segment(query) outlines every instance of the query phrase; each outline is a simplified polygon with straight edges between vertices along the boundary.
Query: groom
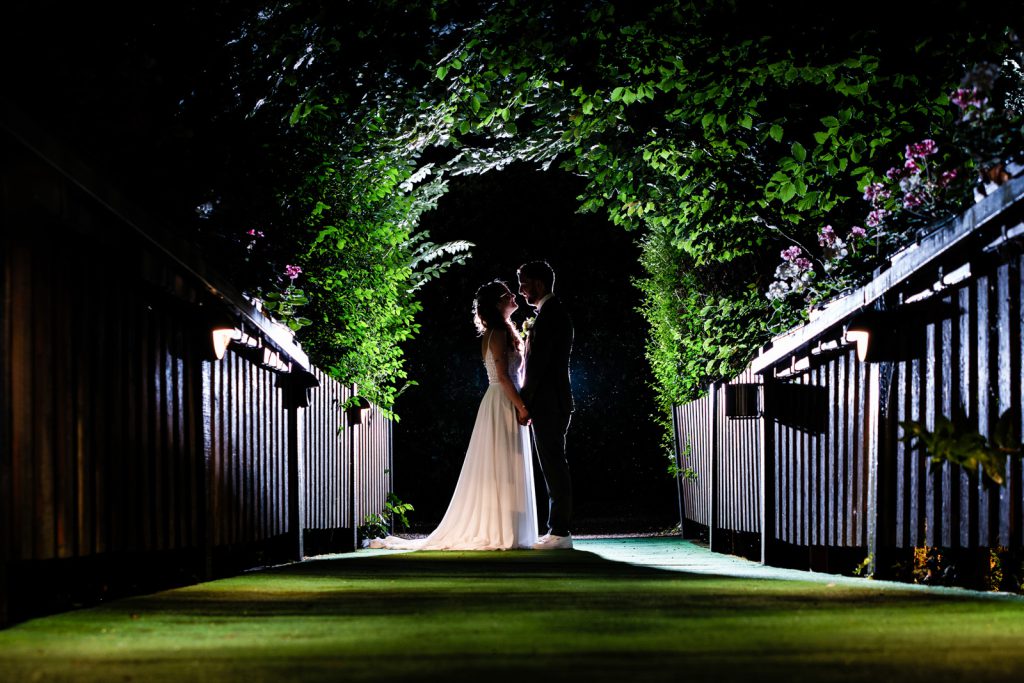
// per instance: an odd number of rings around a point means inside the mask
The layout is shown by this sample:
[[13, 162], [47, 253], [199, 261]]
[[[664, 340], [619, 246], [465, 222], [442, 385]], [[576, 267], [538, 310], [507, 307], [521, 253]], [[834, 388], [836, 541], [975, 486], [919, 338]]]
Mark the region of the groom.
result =
[[569, 360], [574, 334], [571, 320], [561, 303], [553, 295], [555, 274], [546, 261], [533, 261], [522, 265], [518, 270], [520, 291], [529, 305], [536, 309], [537, 315], [527, 337], [525, 378], [520, 393], [528, 412], [521, 424], [532, 424], [535, 448], [549, 495], [548, 532], [533, 545], [534, 549], [572, 549], [570, 526], [572, 502], [572, 485], [565, 453], [565, 438], [573, 408], [569, 374]]

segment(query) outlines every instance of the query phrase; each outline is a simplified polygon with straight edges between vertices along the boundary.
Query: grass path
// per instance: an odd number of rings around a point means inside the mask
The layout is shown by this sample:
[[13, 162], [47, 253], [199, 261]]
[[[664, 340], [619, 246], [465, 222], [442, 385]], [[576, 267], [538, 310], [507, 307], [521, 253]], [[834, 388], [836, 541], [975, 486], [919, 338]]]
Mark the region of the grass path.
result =
[[581, 541], [576, 551], [481, 553], [361, 553], [285, 566], [30, 621], [0, 632], [0, 681], [306, 681], [417, 680], [533, 683], [540, 680], [635, 681], [1024, 681], [1024, 602], [957, 591], [909, 590], [858, 580], [797, 580], [709, 574], [716, 560], [708, 553], [676, 539], [645, 539], [641, 541]]

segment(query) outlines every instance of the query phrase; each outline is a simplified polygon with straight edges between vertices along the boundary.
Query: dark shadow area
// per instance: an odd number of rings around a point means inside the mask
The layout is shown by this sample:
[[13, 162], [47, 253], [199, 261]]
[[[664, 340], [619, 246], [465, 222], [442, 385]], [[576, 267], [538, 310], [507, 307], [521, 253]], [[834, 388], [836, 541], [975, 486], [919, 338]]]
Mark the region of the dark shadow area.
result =
[[[809, 594], [792, 588], [815, 590], [821, 588], [790, 581], [764, 580], [668, 570], [609, 560], [591, 551], [551, 552], [512, 551], [499, 553], [485, 552], [414, 552], [380, 556], [316, 560], [259, 571], [259, 576], [266, 581], [265, 591], [253, 591], [252, 585], [237, 588], [216, 584], [130, 599], [119, 604], [127, 610], [165, 611], [185, 615], [216, 617], [236, 615], [243, 604], [246, 616], [285, 616], [291, 614], [327, 613], [340, 615], [417, 614], [427, 609], [444, 609], [458, 593], [467, 599], [458, 603], [458, 610], [487, 610], [489, 603], [505, 612], [535, 609], [535, 597], [542, 593], [545, 606], [552, 609], [580, 609], [589, 600], [604, 606], [621, 599], [614, 587], [619, 582], [641, 582], [644, 590], [633, 593], [626, 604], [634, 607], [659, 605], [679, 617], [710, 618], [717, 614], [754, 609], [782, 610], [797, 609], [807, 604]], [[860, 607], [941, 604], [976, 599], [970, 593], [954, 594], [917, 591], [871, 591], [843, 588], [818, 598], [832, 604], [848, 604]], [[673, 596], [662, 591], [682, 583], [706, 587]], [[556, 588], [560, 582], [580, 582], [574, 590], [562, 592]], [[536, 586], [530, 590], [511, 589], [514, 583]], [[610, 582], [611, 593], [601, 594], [604, 582]], [[296, 588], [289, 590], [286, 583], [296, 581]], [[593, 581], [593, 593], [585, 587]]]
[[828, 391], [826, 387], [797, 383], [769, 382], [764, 385], [765, 401], [765, 415], [786, 426], [813, 434], [822, 434], [828, 425], [828, 419], [831, 406], [828, 401]]
[[[516, 268], [527, 260], [547, 259], [556, 271], [555, 292], [568, 308], [576, 328], [571, 370], [576, 409], [567, 437], [567, 450], [575, 488], [575, 533], [628, 532], [669, 529], [678, 522], [675, 484], [666, 471], [667, 459], [661, 451], [660, 432], [652, 417], [655, 410], [649, 369], [645, 357], [646, 323], [637, 311], [641, 293], [630, 283], [642, 274], [635, 236], [609, 223], [603, 215], [575, 213], [584, 181], [564, 172], [515, 167], [477, 177], [453, 179], [451, 190], [422, 222], [434, 242], [463, 239], [476, 243], [472, 260], [422, 288], [421, 334], [406, 347], [410, 378], [418, 382], [400, 397], [396, 408], [401, 418], [395, 429], [396, 490], [400, 497], [417, 507], [411, 518], [415, 531], [430, 531], [443, 515], [456, 482], [486, 379], [470, 312], [476, 287], [498, 277], [516, 287]], [[531, 311], [522, 300], [513, 320], [520, 323]], [[541, 524], [546, 518], [546, 498], [541, 496]]]

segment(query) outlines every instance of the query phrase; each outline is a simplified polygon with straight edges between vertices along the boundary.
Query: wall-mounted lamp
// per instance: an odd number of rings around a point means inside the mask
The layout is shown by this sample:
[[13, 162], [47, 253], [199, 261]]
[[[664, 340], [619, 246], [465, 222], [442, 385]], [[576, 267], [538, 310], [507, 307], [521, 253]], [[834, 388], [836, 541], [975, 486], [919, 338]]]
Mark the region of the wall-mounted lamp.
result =
[[191, 332], [193, 344], [197, 344], [201, 355], [204, 360], [215, 361], [222, 360], [230, 344], [240, 338], [241, 334], [237, 317], [217, 303], [205, 303], [191, 310], [192, 320]]
[[363, 412], [369, 409], [371, 405], [368, 400], [361, 396], [355, 397], [355, 404], [350, 406], [346, 409], [346, 413], [348, 424], [352, 425], [361, 424], [363, 420]]
[[830, 406], [827, 387], [798, 381], [794, 382], [767, 381], [764, 385], [764, 415], [787, 427], [814, 434], [821, 434], [827, 429]]
[[922, 357], [925, 349], [925, 329], [928, 325], [957, 315], [962, 311], [954, 304], [939, 301], [909, 305], [893, 310], [866, 310], [852, 317], [846, 329], [846, 340], [856, 345], [858, 359], [863, 362], [899, 362]]
[[310, 406], [310, 391], [321, 385], [314, 375], [296, 366], [292, 372], [279, 374], [275, 385], [283, 390], [284, 407], [288, 409], [303, 408]]
[[[901, 335], [900, 322], [894, 311], [884, 311], [868, 310], [854, 316], [846, 328], [846, 340], [856, 345], [858, 359], [862, 362], [877, 362], [906, 360], [917, 355], [915, 345], [911, 343], [912, 339], [920, 337], [911, 330], [904, 329]], [[905, 334], [909, 330], [911, 334]]]
[[758, 403], [759, 384], [749, 383], [725, 384], [724, 401], [725, 416], [731, 418], [751, 418], [760, 417], [761, 411]]
[[239, 341], [242, 335], [241, 331], [235, 328], [219, 327], [212, 330], [212, 338], [213, 352], [216, 360], [222, 360], [228, 348], [232, 341]]

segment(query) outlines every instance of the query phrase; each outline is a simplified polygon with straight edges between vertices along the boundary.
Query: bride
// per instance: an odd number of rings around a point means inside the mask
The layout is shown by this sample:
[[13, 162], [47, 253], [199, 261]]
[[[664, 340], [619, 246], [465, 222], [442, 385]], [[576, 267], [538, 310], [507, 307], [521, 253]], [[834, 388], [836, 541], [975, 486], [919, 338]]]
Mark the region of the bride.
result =
[[529, 417], [519, 393], [523, 360], [522, 342], [509, 317], [518, 309], [515, 297], [504, 282], [496, 280], [480, 286], [473, 303], [474, 321], [481, 336], [481, 353], [489, 384], [480, 405], [458, 482], [446, 513], [437, 528], [425, 539], [409, 540], [391, 536], [370, 541], [369, 548], [425, 550], [493, 550], [531, 547], [537, 538], [536, 506], [530, 443], [527, 428], [519, 425]]

